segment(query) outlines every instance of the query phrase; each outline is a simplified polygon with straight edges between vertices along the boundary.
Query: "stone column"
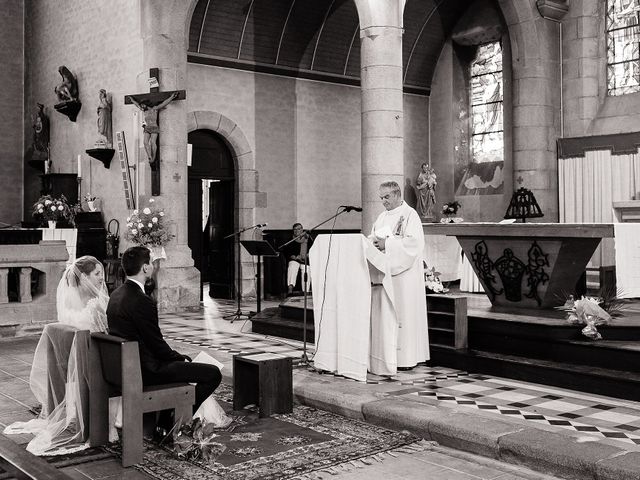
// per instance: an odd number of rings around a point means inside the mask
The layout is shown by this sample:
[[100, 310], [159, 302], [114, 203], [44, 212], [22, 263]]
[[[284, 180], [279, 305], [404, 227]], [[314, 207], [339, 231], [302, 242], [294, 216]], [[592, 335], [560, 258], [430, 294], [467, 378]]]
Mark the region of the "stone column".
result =
[[391, 0], [383, 2], [363, 0], [355, 0], [360, 20], [361, 54], [361, 86], [362, 104], [361, 109], [362, 167], [362, 231], [367, 234], [376, 218], [382, 209], [378, 195], [378, 187], [383, 181], [395, 180], [403, 188], [403, 106], [402, 23], [403, 0]]
[[19, 303], [27, 303], [32, 301], [31, 290], [31, 278], [32, 268], [28, 267], [21, 267], [19, 277]]
[[9, 268], [0, 268], [0, 304], [8, 303], [8, 276]]
[[[187, 241], [187, 199], [188, 173], [186, 161], [187, 153], [187, 101], [174, 101], [160, 112], [159, 156], [161, 161], [161, 196], [155, 201], [164, 208], [174, 237], [166, 248], [167, 260], [161, 260], [158, 272], [158, 309], [162, 312], [168, 312], [199, 308], [200, 290], [200, 273], [195, 267]], [[186, 89], [187, 55], [187, 41], [186, 30], [191, 9], [187, 3], [181, 0], [140, 0], [142, 50], [142, 65], [137, 81], [138, 91], [145, 92], [149, 87], [147, 81], [150, 68], [158, 67], [160, 71], [160, 91]], [[140, 202], [143, 207], [146, 203], [147, 198], [141, 198]]]
[[568, 9], [565, 0], [538, 0], [534, 6], [527, 0], [499, 0], [509, 31], [512, 48], [513, 98], [513, 189], [524, 187], [532, 190], [545, 216], [537, 221], [546, 222], [558, 221], [558, 196], [556, 140], [560, 136], [561, 72], [560, 67], [559, 22]]

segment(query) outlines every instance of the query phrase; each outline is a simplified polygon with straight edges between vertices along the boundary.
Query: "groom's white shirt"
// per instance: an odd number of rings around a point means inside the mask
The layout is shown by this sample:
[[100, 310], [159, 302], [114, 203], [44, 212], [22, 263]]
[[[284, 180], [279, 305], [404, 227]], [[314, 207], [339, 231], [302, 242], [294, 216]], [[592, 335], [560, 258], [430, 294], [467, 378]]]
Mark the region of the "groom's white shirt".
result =
[[143, 293], [145, 293], [144, 286], [141, 282], [130, 277], [127, 278], [127, 279], [137, 284], [141, 289]]

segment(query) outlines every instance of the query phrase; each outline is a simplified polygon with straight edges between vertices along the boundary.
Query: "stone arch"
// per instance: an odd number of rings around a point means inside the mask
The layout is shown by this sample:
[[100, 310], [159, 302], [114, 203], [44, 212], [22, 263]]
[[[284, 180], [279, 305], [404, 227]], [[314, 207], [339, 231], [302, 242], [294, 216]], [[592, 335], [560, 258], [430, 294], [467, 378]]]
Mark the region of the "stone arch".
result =
[[[187, 113], [187, 132], [202, 129], [213, 131], [222, 137], [231, 151], [235, 166], [236, 180], [236, 229], [245, 228], [255, 224], [257, 202], [265, 202], [265, 194], [258, 191], [258, 173], [256, 169], [254, 152], [249, 142], [239, 126], [232, 120], [222, 114], [216, 112], [199, 110]], [[241, 276], [243, 286], [242, 290], [243, 296], [254, 292], [253, 280], [253, 268], [252, 257], [243, 249], [241, 255]]]

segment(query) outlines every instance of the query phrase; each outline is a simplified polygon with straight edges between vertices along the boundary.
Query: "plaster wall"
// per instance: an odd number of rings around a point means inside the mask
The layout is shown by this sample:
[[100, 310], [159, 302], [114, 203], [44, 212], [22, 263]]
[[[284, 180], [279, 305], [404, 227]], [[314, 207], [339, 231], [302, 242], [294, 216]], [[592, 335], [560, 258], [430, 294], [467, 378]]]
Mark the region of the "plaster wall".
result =
[[[195, 64], [188, 64], [188, 111], [209, 111], [219, 113], [234, 122], [248, 140], [254, 153], [258, 180], [258, 191], [266, 194], [266, 202], [256, 210], [256, 222], [269, 222], [269, 228], [288, 229], [297, 220], [310, 227], [333, 215], [338, 205], [359, 205], [361, 197], [361, 95], [359, 87], [339, 85]], [[427, 134], [428, 98], [405, 94], [405, 170], [414, 183], [418, 165], [427, 158]], [[338, 217], [336, 228], [361, 228], [361, 218], [356, 212]]]
[[[30, 115], [35, 114], [37, 102], [45, 104], [50, 121], [51, 138], [50, 144], [53, 173], [77, 173], [77, 156], [82, 155], [82, 194], [89, 192], [101, 198], [104, 219], [117, 218], [121, 221], [128, 216], [119, 164], [116, 155], [108, 170], [98, 161], [87, 156], [85, 150], [93, 147], [97, 138], [96, 113], [99, 89], [104, 88], [111, 94], [113, 105], [113, 132], [125, 131], [130, 164], [134, 163], [136, 151], [130, 141], [133, 137], [133, 107], [124, 105], [124, 94], [137, 93], [136, 80], [142, 56], [140, 32], [139, 4], [128, 0], [114, 0], [107, 2], [96, 0], [26, 0], [26, 33], [25, 120], [24, 124], [25, 146], [29, 145], [32, 137]], [[61, 82], [57, 69], [63, 64], [77, 77], [82, 107], [75, 123], [54, 110], [52, 106], [58, 102], [53, 88]], [[25, 173], [24, 218], [31, 219], [30, 210], [40, 191], [39, 172], [27, 166]]]
[[21, 220], [23, 162], [23, 132], [22, 127], [24, 111], [23, 96], [24, 56], [24, 0], [0, 0], [0, 10], [4, 13], [0, 17], [0, 63], [3, 67], [0, 71], [0, 83], [3, 87], [0, 91], [0, 150], [0, 193], [0, 227], [4, 224], [15, 224]]

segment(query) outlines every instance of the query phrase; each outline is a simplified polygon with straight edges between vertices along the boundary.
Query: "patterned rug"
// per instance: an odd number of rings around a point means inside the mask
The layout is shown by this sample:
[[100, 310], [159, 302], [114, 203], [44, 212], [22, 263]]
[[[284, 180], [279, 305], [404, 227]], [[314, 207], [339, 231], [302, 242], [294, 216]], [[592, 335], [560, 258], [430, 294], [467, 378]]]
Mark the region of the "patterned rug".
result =
[[429, 443], [409, 433], [392, 431], [305, 406], [295, 406], [293, 413], [260, 419], [255, 411], [230, 412], [229, 398], [224, 398], [229, 392], [227, 387], [222, 389], [220, 404], [235, 419], [231, 426], [223, 430], [218, 430], [214, 439], [218, 450], [214, 456], [207, 460], [200, 456], [196, 458], [179, 458], [173, 448], [146, 442], [143, 461], [135, 467], [156, 479], [169, 480], [197, 480], [212, 479], [241, 480], [307, 478], [315, 478], [314, 472], [336, 473], [384, 459], [385, 454], [395, 456], [393, 452], [416, 452], [428, 448]]

